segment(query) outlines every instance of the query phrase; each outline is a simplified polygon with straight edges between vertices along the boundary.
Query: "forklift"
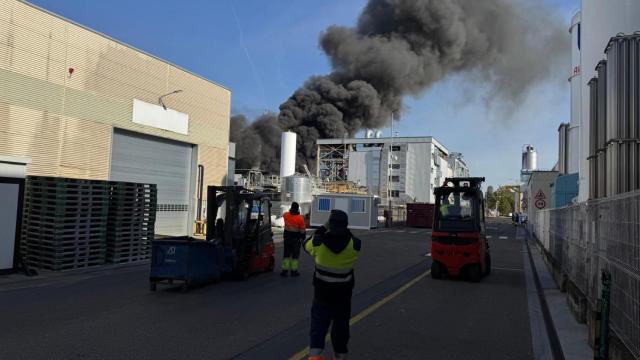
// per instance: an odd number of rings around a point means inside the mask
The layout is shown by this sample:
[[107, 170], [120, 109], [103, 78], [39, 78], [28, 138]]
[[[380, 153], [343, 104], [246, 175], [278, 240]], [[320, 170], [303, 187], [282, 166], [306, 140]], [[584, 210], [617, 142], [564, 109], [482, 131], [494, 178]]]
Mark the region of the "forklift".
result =
[[207, 208], [207, 223], [206, 240], [220, 243], [223, 249], [223, 258], [222, 273], [230, 274], [236, 279], [243, 280], [256, 273], [273, 271], [275, 266], [275, 249], [271, 224], [271, 201], [266, 195], [236, 186], [209, 186], [207, 190], [207, 196], [209, 204]]
[[271, 204], [270, 200], [266, 195], [247, 190], [241, 187], [227, 186], [208, 186], [208, 196], [206, 236], [205, 240], [183, 237], [168, 238], [153, 240], [150, 278], [150, 290], [155, 291], [158, 284], [165, 283], [173, 285], [175, 281], [181, 282], [181, 289], [184, 293], [193, 285], [211, 283], [228, 276], [237, 280], [245, 280], [252, 274], [273, 271], [275, 266], [274, 254], [275, 250], [270, 216]]
[[486, 233], [484, 207], [484, 198], [480, 185], [485, 181], [485, 177], [454, 177], [445, 179], [443, 186], [434, 189], [435, 201], [435, 207], [432, 236], [431, 251], [432, 258], [431, 275], [432, 279], [440, 279], [446, 274], [453, 277], [464, 276], [472, 282], [478, 282], [491, 271], [491, 258]]

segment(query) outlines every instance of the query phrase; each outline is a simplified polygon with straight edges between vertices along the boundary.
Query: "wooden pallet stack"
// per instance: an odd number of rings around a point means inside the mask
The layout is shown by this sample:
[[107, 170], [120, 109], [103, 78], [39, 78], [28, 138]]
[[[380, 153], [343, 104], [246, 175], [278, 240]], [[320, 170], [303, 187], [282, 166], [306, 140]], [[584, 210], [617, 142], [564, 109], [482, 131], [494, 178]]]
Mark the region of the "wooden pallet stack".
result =
[[109, 205], [109, 188], [107, 183], [103, 181], [30, 176], [26, 179], [24, 213], [22, 230], [21, 253], [26, 264], [32, 267], [53, 270], [67, 270], [103, 264], [105, 260], [106, 248], [106, 233]]
[[157, 196], [157, 189], [155, 184], [146, 184], [122, 182], [110, 182], [110, 199], [106, 241], [107, 247], [106, 258], [109, 263], [121, 263], [149, 259], [151, 243], [154, 237], [154, 230], [156, 214]]

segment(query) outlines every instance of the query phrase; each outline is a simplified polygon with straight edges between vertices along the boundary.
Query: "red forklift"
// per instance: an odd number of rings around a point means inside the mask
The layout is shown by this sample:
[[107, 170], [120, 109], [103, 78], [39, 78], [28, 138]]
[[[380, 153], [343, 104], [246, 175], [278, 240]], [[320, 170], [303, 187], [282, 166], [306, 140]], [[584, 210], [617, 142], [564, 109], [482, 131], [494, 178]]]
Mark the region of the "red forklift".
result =
[[271, 204], [270, 199], [267, 195], [249, 190], [236, 186], [209, 186], [207, 190], [207, 196], [209, 204], [207, 208], [207, 223], [206, 240], [216, 242], [222, 245], [223, 251], [223, 260], [222, 273], [231, 274], [235, 279], [244, 280], [252, 274], [273, 271], [275, 266], [273, 234], [271, 227]]
[[446, 178], [444, 184], [434, 190], [435, 200], [435, 207], [432, 236], [431, 251], [432, 258], [431, 275], [432, 279], [439, 279], [446, 275], [453, 277], [463, 276], [473, 282], [478, 282], [491, 271], [491, 258], [486, 233], [484, 210], [484, 198], [480, 185], [485, 181], [485, 177], [453, 177]]

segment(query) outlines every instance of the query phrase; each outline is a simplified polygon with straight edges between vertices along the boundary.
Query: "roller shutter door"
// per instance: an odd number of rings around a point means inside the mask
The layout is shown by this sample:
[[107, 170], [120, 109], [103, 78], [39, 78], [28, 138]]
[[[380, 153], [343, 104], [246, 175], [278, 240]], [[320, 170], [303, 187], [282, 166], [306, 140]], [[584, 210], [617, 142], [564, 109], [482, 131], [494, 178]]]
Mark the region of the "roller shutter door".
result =
[[190, 187], [192, 179], [191, 173], [193, 150], [193, 145], [165, 139], [116, 129], [113, 137], [110, 179], [114, 181], [125, 181], [157, 184], [158, 194], [158, 208], [155, 231], [157, 235], [183, 236], [189, 234]]

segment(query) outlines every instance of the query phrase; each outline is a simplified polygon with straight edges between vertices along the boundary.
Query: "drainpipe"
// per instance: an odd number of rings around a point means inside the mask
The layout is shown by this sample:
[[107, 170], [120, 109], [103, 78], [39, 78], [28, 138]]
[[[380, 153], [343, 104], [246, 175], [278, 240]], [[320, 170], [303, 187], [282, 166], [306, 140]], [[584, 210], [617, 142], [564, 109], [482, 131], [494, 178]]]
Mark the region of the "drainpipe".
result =
[[197, 215], [196, 220], [200, 221], [202, 218], [203, 189], [204, 171], [204, 166], [202, 165], [198, 165], [198, 178], [197, 199]]

